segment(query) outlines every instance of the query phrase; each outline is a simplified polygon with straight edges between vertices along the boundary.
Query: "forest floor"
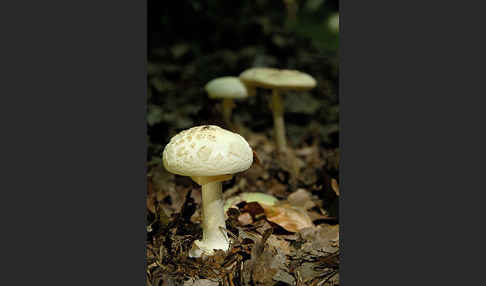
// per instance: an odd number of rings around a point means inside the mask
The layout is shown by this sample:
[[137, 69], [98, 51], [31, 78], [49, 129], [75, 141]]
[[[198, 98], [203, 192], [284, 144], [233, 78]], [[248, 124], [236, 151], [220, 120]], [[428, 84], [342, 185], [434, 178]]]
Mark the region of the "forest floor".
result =
[[[325, 149], [320, 137], [310, 130], [303, 136], [299, 143], [285, 154], [277, 154], [271, 132], [253, 132], [240, 124], [238, 130], [254, 150], [255, 158], [253, 165], [247, 171], [236, 174], [233, 179], [223, 183], [223, 196], [226, 201], [227, 228], [233, 244], [228, 252], [218, 252], [213, 256], [202, 258], [189, 258], [188, 253], [193, 241], [202, 237], [200, 205], [201, 201], [201, 188], [187, 177], [177, 176], [165, 171], [159, 160], [149, 165], [147, 206], [148, 212], [147, 233], [147, 285], [232, 285], [339, 285], [339, 219], [338, 215], [339, 187], [339, 149]], [[255, 201], [247, 193], [263, 193], [273, 197], [271, 202]]]

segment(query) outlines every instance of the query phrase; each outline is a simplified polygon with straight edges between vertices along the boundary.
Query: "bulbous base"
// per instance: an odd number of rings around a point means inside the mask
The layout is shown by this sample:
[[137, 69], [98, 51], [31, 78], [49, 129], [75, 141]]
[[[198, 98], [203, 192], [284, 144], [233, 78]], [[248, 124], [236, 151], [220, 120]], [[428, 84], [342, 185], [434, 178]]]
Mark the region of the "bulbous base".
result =
[[204, 242], [200, 240], [195, 240], [192, 247], [189, 253], [189, 257], [201, 257], [204, 253], [204, 255], [209, 256], [214, 255], [214, 250], [216, 250], [220, 249], [224, 251], [228, 251], [229, 247], [229, 242], [227, 241], [220, 241], [208, 243], [209, 242]]

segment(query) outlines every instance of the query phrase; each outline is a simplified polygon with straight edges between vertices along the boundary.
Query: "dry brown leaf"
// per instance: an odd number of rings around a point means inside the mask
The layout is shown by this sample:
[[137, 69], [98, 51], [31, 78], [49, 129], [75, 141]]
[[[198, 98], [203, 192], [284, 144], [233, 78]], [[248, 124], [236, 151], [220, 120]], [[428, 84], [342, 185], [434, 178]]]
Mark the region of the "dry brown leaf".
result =
[[256, 202], [250, 202], [246, 204], [245, 204], [241, 210], [243, 212], [249, 213], [250, 214], [252, 218], [258, 219], [259, 218], [263, 215], [264, 211], [263, 206], [267, 206], [264, 204], [260, 204]]
[[275, 285], [277, 281], [283, 282], [290, 285], [295, 285], [295, 280], [288, 272], [288, 268], [286, 265], [286, 256], [281, 253], [276, 251], [270, 247], [271, 248], [264, 248], [263, 252], [257, 257], [253, 257], [244, 263], [242, 277], [245, 285], [252, 285], [270, 286]]
[[298, 190], [289, 195], [287, 199], [290, 204], [296, 207], [299, 207], [304, 209], [307, 210], [315, 206], [316, 205], [312, 198], [311, 194], [306, 190], [301, 188], [298, 189]]
[[302, 245], [302, 250], [311, 251], [317, 251], [322, 250], [330, 253], [338, 250], [339, 244], [339, 225], [327, 225], [323, 224], [313, 228], [303, 229], [299, 232], [302, 236], [302, 238], [307, 242]]
[[336, 194], [338, 196], [340, 196], [339, 187], [338, 183], [337, 182], [333, 177], [331, 180], [331, 186], [333, 190]]
[[245, 226], [253, 223], [253, 220], [251, 214], [247, 212], [243, 213], [238, 216], [238, 222], [243, 226]]
[[322, 275], [322, 271], [316, 270], [316, 264], [311, 262], [304, 262], [294, 271], [299, 273], [302, 280], [302, 282], [307, 282], [319, 276], [320, 275]]
[[287, 203], [273, 206], [263, 206], [265, 214], [268, 220], [272, 222], [277, 224], [286, 230], [290, 232], [297, 232], [304, 228], [315, 227], [311, 219], [305, 210], [293, 206]]
[[291, 251], [290, 242], [286, 240], [278, 238], [280, 236], [272, 235], [267, 239], [267, 243], [285, 255], [290, 255]]
[[312, 221], [320, 220], [325, 219], [330, 219], [329, 215], [324, 215], [315, 211], [309, 211], [308, 214]]
[[218, 279], [209, 280], [211, 279], [191, 279], [184, 281], [184, 282], [183, 286], [218, 286], [219, 284], [220, 283], [216, 280]]

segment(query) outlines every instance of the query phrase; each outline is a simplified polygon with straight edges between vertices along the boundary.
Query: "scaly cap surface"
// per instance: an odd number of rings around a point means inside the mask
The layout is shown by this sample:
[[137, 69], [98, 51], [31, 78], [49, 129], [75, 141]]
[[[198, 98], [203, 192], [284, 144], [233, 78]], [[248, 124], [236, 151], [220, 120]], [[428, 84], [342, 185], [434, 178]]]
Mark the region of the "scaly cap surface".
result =
[[166, 146], [163, 152], [163, 163], [165, 168], [172, 173], [187, 176], [215, 176], [238, 173], [249, 168], [253, 161], [253, 151], [245, 139], [240, 135], [221, 128], [214, 125], [206, 125], [202, 126], [197, 126], [183, 131], [171, 138], [170, 142]]

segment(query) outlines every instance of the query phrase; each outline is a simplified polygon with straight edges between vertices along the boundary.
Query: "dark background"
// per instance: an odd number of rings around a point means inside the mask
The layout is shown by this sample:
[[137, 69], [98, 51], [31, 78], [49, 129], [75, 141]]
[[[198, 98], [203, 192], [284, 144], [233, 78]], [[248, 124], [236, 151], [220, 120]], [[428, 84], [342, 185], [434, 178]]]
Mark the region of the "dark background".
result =
[[[285, 97], [287, 133], [291, 145], [296, 146], [302, 143], [309, 134], [319, 137], [326, 148], [339, 148], [339, 92], [338, 75], [339, 71], [338, 34], [328, 28], [329, 16], [338, 11], [338, 1], [298, 1], [296, 18], [288, 17], [285, 2], [276, 0], [255, 1], [172, 1], [168, 2], [148, 1], [148, 109], [149, 161], [160, 159], [161, 151], [172, 135], [183, 129], [202, 124], [214, 124], [222, 126], [219, 101], [209, 99], [203, 88], [206, 83], [215, 78], [225, 76], [237, 76], [246, 69], [256, 66], [265, 66], [300, 70], [310, 74], [318, 80], [317, 88], [308, 92], [290, 93]], [[234, 120], [255, 132], [266, 133], [270, 136], [273, 128], [272, 116], [265, 96], [256, 96], [237, 103], [237, 107], [234, 111]]]

